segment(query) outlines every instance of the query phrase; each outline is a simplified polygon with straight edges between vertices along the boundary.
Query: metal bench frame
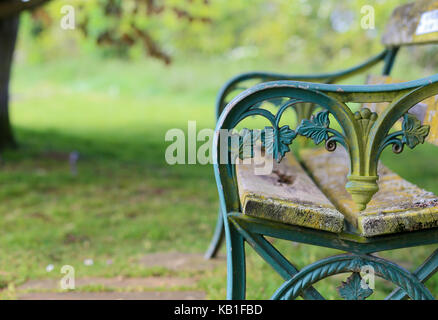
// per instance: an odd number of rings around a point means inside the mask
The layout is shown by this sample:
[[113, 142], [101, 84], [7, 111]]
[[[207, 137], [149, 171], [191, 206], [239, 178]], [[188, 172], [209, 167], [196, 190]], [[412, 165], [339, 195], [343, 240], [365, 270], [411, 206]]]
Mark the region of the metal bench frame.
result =
[[[325, 83], [329, 84], [337, 82], [368, 70], [379, 63], [384, 62], [382, 75], [389, 75], [395, 60], [399, 47], [393, 47], [384, 51], [360, 64], [348, 69], [330, 73], [309, 75], [301, 75], [283, 74], [264, 72], [258, 72], [244, 73], [237, 76], [226, 82], [219, 92], [216, 101], [216, 118], [218, 120], [222, 112], [227, 104], [231, 96], [237, 91], [241, 91], [247, 89], [244, 82], [253, 81], [258, 81], [261, 83], [272, 81], [290, 80], [293, 79], [297, 81], [309, 81]], [[210, 259], [216, 257], [224, 239], [224, 235], [223, 220], [221, 210], [219, 210], [214, 234], [209, 247], [205, 254], [205, 259]], [[311, 115], [309, 114], [299, 114], [300, 118], [307, 118]], [[310, 110], [299, 110], [305, 112]]]
[[[314, 138], [313, 131], [326, 129], [324, 137], [326, 148], [331, 151], [340, 143], [350, 155], [350, 175], [346, 188], [352, 195], [359, 209], [363, 210], [377, 189], [377, 164], [382, 150], [391, 144], [394, 152], [402, 152], [404, 144], [412, 148], [423, 142], [429, 131], [428, 126], [419, 125], [414, 116], [406, 114], [408, 110], [425, 99], [438, 94], [438, 74], [427, 78], [402, 83], [379, 85], [336, 85], [331, 83], [366, 70], [384, 60], [383, 74], [388, 75], [399, 47], [392, 47], [358, 66], [341, 72], [311, 76], [282, 75], [266, 73], [254, 73], [241, 75], [228, 82], [220, 92], [217, 102], [218, 121], [213, 146], [214, 169], [218, 188], [221, 208], [214, 238], [206, 256], [211, 257], [215, 255], [220, 244], [224, 227], [227, 246], [228, 276], [227, 298], [232, 299], [244, 299], [246, 286], [244, 245], [245, 241], [284, 278], [285, 282], [273, 295], [272, 299], [292, 299], [300, 295], [307, 299], [324, 299], [311, 285], [324, 278], [338, 273], [351, 272], [358, 274], [363, 265], [372, 266], [378, 276], [395, 284], [398, 288], [386, 298], [391, 299], [434, 299], [423, 283], [438, 270], [438, 249], [414, 272], [410, 272], [396, 264], [370, 254], [381, 251], [438, 243], [438, 229], [412, 232], [369, 238], [347, 233], [338, 234], [298, 227], [245, 216], [241, 212], [235, 174], [231, 164], [219, 164], [218, 157], [221, 143], [219, 136], [221, 128], [230, 130], [247, 117], [256, 115], [264, 117], [271, 122], [274, 134], [273, 157], [279, 161], [289, 149], [282, 146], [279, 120], [286, 109], [291, 108], [295, 110], [301, 123], [295, 130], [284, 128], [290, 135]], [[351, 253], [330, 257], [316, 262], [299, 271], [263, 237], [267, 236], [342, 250]], [[369, 102], [390, 102], [389, 106], [378, 116], [364, 109], [354, 115], [347, 105], [348, 102], [364, 103]], [[226, 104], [226, 97], [245, 80], [258, 79], [264, 82], [248, 89]], [[258, 107], [261, 102], [280, 98], [288, 98], [275, 115]], [[340, 125], [342, 132], [334, 130], [316, 120], [330, 113]], [[315, 109], [305, 110], [298, 105], [315, 105], [325, 109], [309, 120], [310, 115]], [[403, 129], [394, 133], [388, 133], [399, 118], [404, 118]], [[357, 124], [365, 114], [369, 122], [366, 130]], [[358, 296], [347, 296], [346, 299], [358, 299]], [[413, 133], [418, 139], [411, 139]]]

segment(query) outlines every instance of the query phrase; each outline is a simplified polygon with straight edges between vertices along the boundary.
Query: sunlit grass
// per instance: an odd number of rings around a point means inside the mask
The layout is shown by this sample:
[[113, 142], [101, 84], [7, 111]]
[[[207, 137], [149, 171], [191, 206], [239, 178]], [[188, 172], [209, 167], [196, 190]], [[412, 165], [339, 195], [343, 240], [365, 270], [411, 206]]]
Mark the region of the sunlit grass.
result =
[[[217, 90], [228, 77], [239, 71], [273, 68], [281, 71], [285, 66], [265, 62], [221, 63], [215, 60], [190, 63], [178, 62], [169, 68], [152, 61], [123, 62], [81, 58], [76, 60], [56, 61], [42, 65], [16, 65], [12, 86], [12, 118], [20, 149], [2, 153], [0, 200], [0, 288], [9, 287], [0, 296], [7, 298], [13, 297], [14, 287], [29, 279], [52, 277], [61, 279], [60, 268], [66, 264], [75, 266], [77, 277], [94, 276], [140, 276], [174, 274], [164, 269], [146, 269], [138, 264], [138, 259], [149, 252], [164, 251], [202, 252], [207, 248], [216, 218], [217, 194], [212, 167], [199, 165], [168, 166], [163, 155], [167, 146], [163, 136], [169, 128], [180, 128], [187, 131], [187, 120], [196, 120], [198, 129], [214, 127], [214, 101]], [[397, 156], [385, 153], [384, 162], [409, 180], [437, 192], [436, 150], [422, 145], [415, 154], [409, 151]], [[269, 298], [283, 281], [248, 248], [248, 298]], [[281, 250], [300, 268], [335, 251], [277, 241]], [[208, 292], [208, 298], [225, 298], [225, 267], [202, 273], [198, 288]], [[425, 258], [427, 249], [409, 249], [391, 256], [413, 268]], [[333, 278], [318, 287], [327, 298], [338, 298], [335, 289], [344, 278]], [[68, 158], [72, 151], [78, 152], [77, 175], [71, 174]], [[435, 276], [433, 284], [434, 292], [438, 293], [438, 282]], [[93, 265], [85, 266], [84, 259], [93, 259]], [[50, 263], [56, 267], [50, 273], [45, 270]], [[304, 71], [302, 65], [295, 70]]]

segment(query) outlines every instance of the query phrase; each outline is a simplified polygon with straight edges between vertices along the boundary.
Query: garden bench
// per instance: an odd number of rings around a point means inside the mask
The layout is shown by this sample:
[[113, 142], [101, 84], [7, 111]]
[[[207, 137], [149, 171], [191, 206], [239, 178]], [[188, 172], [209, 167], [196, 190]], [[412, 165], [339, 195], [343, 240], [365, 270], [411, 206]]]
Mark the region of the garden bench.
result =
[[[299, 296], [309, 299], [324, 299], [312, 285], [322, 279], [340, 273], [352, 273], [340, 294], [344, 299], [365, 299], [373, 290], [357, 285], [364, 267], [373, 269], [376, 276], [391, 282], [397, 287], [387, 299], [434, 299], [424, 284], [438, 269], [438, 249], [413, 273], [373, 253], [384, 251], [438, 243], [438, 197], [401, 178], [379, 162], [381, 152], [388, 146], [396, 153], [401, 153], [405, 146], [413, 148], [425, 141], [438, 145], [438, 74], [425, 78], [407, 82], [400, 82], [389, 77], [398, 49], [403, 46], [438, 42], [438, 1], [423, 0], [397, 8], [392, 15], [382, 40], [385, 49], [382, 53], [355, 67], [344, 71], [314, 76], [300, 76], [265, 73], [248, 73], [234, 78], [223, 87], [217, 101], [218, 120], [213, 143], [214, 168], [221, 206], [216, 234], [208, 255], [213, 256], [220, 242], [221, 227], [225, 230], [227, 248], [228, 274], [227, 295], [229, 299], [244, 299], [246, 286], [244, 245], [249, 244], [285, 281], [273, 295], [272, 299], [293, 299]], [[314, 262], [300, 271], [267, 240], [266, 236], [345, 251], [346, 253]], [[262, 117], [271, 124], [261, 129], [246, 129], [238, 132], [239, 152], [229, 146], [230, 137], [223, 139], [224, 130], [232, 130], [246, 118]], [[367, 85], [337, 85], [332, 83], [368, 69], [380, 62], [384, 63], [382, 76], [369, 76]], [[273, 170], [269, 174], [261, 175], [254, 174], [256, 165], [264, 153], [264, 161], [272, 161]], [[279, 123], [287, 109], [295, 110], [297, 122], [295, 129]], [[247, 81], [255, 79], [262, 82], [242, 92], [228, 103], [227, 99]], [[354, 112], [346, 103], [358, 103], [362, 106]], [[253, 161], [233, 163], [234, 158], [249, 158]], [[324, 148], [308, 148], [311, 141]], [[228, 162], [220, 161], [225, 149]]]

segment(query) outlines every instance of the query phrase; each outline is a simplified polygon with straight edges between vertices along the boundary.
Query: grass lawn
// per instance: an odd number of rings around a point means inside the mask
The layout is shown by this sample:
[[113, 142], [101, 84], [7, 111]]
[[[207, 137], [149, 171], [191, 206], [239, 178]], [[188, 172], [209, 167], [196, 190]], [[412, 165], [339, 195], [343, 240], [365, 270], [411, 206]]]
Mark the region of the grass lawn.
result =
[[[18, 150], [3, 153], [0, 174], [0, 290], [0, 298], [15, 298], [17, 286], [29, 279], [61, 278], [60, 269], [63, 265], [75, 266], [76, 277], [97, 276], [101, 277], [167, 275], [176, 273], [162, 269], [142, 267], [138, 262], [144, 254], [161, 251], [202, 252], [207, 248], [215, 224], [218, 201], [212, 167], [199, 165], [171, 166], [165, 163], [164, 154], [167, 144], [163, 137], [169, 128], [187, 129], [187, 120], [197, 120], [197, 129], [214, 128], [214, 100], [218, 88], [233, 74], [255, 68], [282, 70], [284, 65], [272, 63], [211, 60], [192, 64], [177, 62], [169, 68], [153, 61], [126, 62], [91, 58], [58, 60], [39, 65], [16, 64], [12, 84], [12, 121], [20, 146]], [[426, 145], [418, 148], [415, 155], [408, 150], [397, 156], [385, 152], [384, 162], [403, 176], [432, 191], [438, 192], [436, 161], [437, 151]], [[248, 298], [268, 298], [283, 281], [252, 251], [248, 249]], [[300, 267], [336, 252], [315, 247], [276, 241], [282, 251]], [[205, 290], [209, 299], [225, 298], [225, 267], [199, 273], [200, 280], [193, 289]], [[412, 270], [434, 249], [428, 248], [403, 250], [386, 254]], [[344, 276], [321, 281], [317, 286], [327, 298], [337, 298], [336, 288]], [[72, 151], [78, 151], [77, 175], [71, 174], [68, 158]], [[377, 281], [377, 299], [391, 290], [386, 283]], [[433, 293], [438, 296], [438, 280], [436, 276], [430, 280]], [[93, 259], [93, 265], [84, 265], [85, 259]], [[47, 273], [46, 266], [54, 264], [54, 270]], [[184, 277], [192, 275], [186, 272], [177, 275]], [[98, 291], [106, 288], [91, 288]]]

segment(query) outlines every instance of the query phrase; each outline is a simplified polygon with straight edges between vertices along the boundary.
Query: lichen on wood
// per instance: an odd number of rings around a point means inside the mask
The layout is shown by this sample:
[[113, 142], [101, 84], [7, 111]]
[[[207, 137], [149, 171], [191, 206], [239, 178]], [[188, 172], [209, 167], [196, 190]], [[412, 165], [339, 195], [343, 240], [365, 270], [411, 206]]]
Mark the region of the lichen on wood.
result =
[[416, 31], [421, 19], [422, 14], [438, 9], [438, 1], [434, 0], [421, 0], [395, 8], [391, 17], [387, 25], [381, 42], [386, 46], [395, 46], [415, 44], [426, 43], [434, 43], [438, 42], [438, 31], [434, 32], [419, 34]]
[[348, 156], [344, 150], [340, 149], [330, 153], [323, 149], [307, 149], [302, 151], [300, 155], [304, 165], [308, 170], [319, 187], [353, 226], [358, 229], [360, 234], [367, 237], [400, 232], [420, 230], [429, 228], [438, 227], [438, 197], [432, 193], [424, 190], [398, 176], [380, 163], [378, 172], [379, 176], [378, 184], [379, 189], [363, 212], [358, 211], [351, 196], [344, 188], [349, 170], [348, 161]]
[[243, 210], [245, 214], [261, 218], [322, 230], [334, 232], [340, 232], [343, 230], [344, 218], [330, 202], [312, 181], [299, 164], [293, 155], [290, 152], [279, 164], [268, 157], [265, 161], [271, 161], [273, 166], [273, 170], [271, 174], [265, 175], [257, 175], [254, 173], [255, 163], [260, 163], [260, 159], [256, 159], [250, 164], [240, 164], [236, 166], [236, 172], [241, 203]]

